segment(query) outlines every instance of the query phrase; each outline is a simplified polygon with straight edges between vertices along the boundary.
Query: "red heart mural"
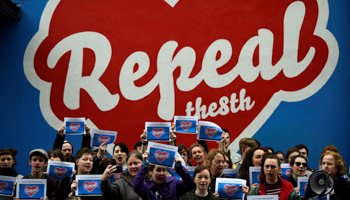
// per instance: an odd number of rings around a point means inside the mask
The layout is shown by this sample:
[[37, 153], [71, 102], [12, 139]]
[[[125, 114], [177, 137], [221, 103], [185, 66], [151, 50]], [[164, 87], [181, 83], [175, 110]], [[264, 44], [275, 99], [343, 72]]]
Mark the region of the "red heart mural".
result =
[[152, 131], [152, 136], [153, 134], [156, 138], [160, 138], [165, 132], [166, 131], [162, 128], [153, 128]]
[[34, 196], [38, 191], [39, 193], [39, 187], [35, 186], [29, 186], [27, 185], [24, 189], [25, 194], [26, 194], [31, 197]]
[[213, 137], [214, 135], [218, 133], [218, 130], [214, 128], [206, 128], [204, 131], [205, 134], [208, 135], [209, 138]]
[[67, 169], [62, 167], [63, 168], [57, 167], [55, 167], [54, 171], [54, 175], [55, 174], [59, 177], [61, 177], [66, 174], [67, 174]]
[[110, 137], [106, 136], [99, 136], [98, 138], [98, 142], [102, 144], [102, 143], [107, 142], [107, 143], [111, 140]]
[[183, 130], [187, 131], [192, 125], [192, 123], [190, 122], [186, 122], [182, 121], [180, 124], [180, 126]]
[[228, 185], [226, 184], [223, 189], [224, 192], [226, 193], [230, 196], [231, 196], [236, 192], [238, 191], [238, 186], [236, 185]]
[[98, 183], [95, 181], [90, 181], [92, 182], [86, 181], [85, 181], [83, 185], [83, 188], [89, 192], [90, 194], [97, 186], [98, 188]]
[[[326, 28], [328, 16], [328, 5], [326, 1], [308, 0], [249, 0], [214, 0], [210, 1], [196, 0], [189, 1], [181, 0], [171, 6], [163, 0], [133, 0], [127, 1], [105, 0], [94, 0], [86, 1], [82, 4], [76, 1], [63, 0], [59, 1], [49, 1], [43, 13], [39, 31], [28, 45], [24, 59], [24, 68], [28, 79], [40, 92], [40, 106], [47, 122], [57, 130], [65, 117], [86, 117], [87, 121], [100, 129], [113, 130], [118, 127], [118, 141], [125, 142], [130, 148], [136, 141], [129, 138], [138, 138], [144, 127], [145, 121], [172, 121], [174, 115], [181, 116], [194, 116], [216, 123], [221, 127], [231, 130], [231, 141], [241, 134], [245, 137], [251, 137], [261, 127], [282, 101], [299, 101], [309, 97], [320, 89], [331, 75], [336, 65], [337, 57], [336, 53], [337, 45], [335, 39]], [[196, 141], [196, 134], [177, 134], [178, 144], [189, 146]], [[209, 148], [218, 146], [215, 142], [209, 142]]]
[[8, 187], [8, 183], [4, 182], [0, 182], [0, 192], [1, 192], [7, 188]]
[[160, 162], [162, 162], [170, 157], [169, 153], [165, 151], [163, 152], [159, 150], [158, 150], [154, 153], [154, 157]]
[[69, 128], [75, 132], [76, 131], [81, 127], [80, 123], [71, 123], [69, 126]]

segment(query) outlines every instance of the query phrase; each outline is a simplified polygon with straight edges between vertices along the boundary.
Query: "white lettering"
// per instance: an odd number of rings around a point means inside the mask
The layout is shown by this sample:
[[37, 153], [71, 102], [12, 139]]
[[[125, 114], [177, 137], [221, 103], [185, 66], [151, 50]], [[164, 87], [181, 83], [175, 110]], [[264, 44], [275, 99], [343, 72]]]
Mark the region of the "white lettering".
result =
[[[100, 110], [105, 111], [113, 109], [119, 103], [119, 95], [117, 94], [112, 95], [99, 79], [105, 71], [111, 58], [111, 46], [107, 38], [101, 34], [93, 32], [83, 32], [74, 34], [65, 38], [56, 45], [51, 51], [48, 57], [48, 66], [53, 69], [61, 57], [68, 52], [71, 51], [71, 56], [69, 64], [64, 91], [64, 102], [67, 107], [73, 110], [80, 108], [80, 89], [84, 89], [90, 95], [97, 106]], [[83, 48], [90, 48], [95, 54], [96, 59], [94, 68], [90, 76], [82, 76], [83, 66]]]

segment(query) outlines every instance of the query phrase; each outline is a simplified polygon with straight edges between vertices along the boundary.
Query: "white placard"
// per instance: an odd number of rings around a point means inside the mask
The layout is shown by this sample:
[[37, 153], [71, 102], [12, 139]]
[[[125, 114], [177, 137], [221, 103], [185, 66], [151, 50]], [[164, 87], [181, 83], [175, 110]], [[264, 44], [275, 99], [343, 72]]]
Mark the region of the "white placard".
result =
[[85, 129], [85, 118], [83, 117], [77, 118], [65, 117], [64, 120], [65, 129], [64, 130], [64, 134], [69, 134], [73, 135], [82, 134], [86, 134]]
[[0, 190], [1, 188], [0, 195], [3, 196], [13, 196], [13, 186], [16, 181], [16, 177], [8, 176], [4, 176], [0, 175]]
[[[170, 141], [171, 122], [145, 122], [145, 129], [147, 134], [147, 138], [145, 141], [166, 141]], [[160, 129], [162, 130], [157, 130]], [[154, 130], [151, 130], [152, 129]]]
[[299, 188], [299, 192], [298, 194], [303, 197], [306, 191], [306, 188], [308, 184], [309, 177], [297, 177], [297, 187]]
[[[20, 198], [21, 199], [32, 199], [30, 198], [36, 199], [45, 198], [46, 196], [47, 184], [47, 180], [45, 179], [18, 179], [16, 185], [16, 197]], [[39, 193], [43, 194], [39, 196], [38, 195]]]
[[[258, 167], [254, 166], [250, 166], [249, 169], [249, 177], [250, 185], [252, 185], [256, 182], [256, 178], [255, 180], [256, 176], [255, 177], [256, 173], [260, 173], [261, 172], [261, 168], [260, 166]], [[258, 181], [260, 182], [259, 179]]]
[[[102, 143], [106, 141], [100, 141], [100, 138], [95, 138], [96, 135], [99, 135], [110, 136], [110, 138], [114, 138], [114, 140], [111, 140], [107, 141], [106, 145], [114, 143], [117, 137], [118, 132], [116, 131], [101, 130], [97, 129], [92, 129], [91, 132], [91, 139], [90, 146], [94, 146], [94, 140], [96, 144], [96, 140], [97, 141], [102, 144]], [[101, 145], [97, 145], [95, 146], [99, 146]]]
[[242, 194], [242, 198], [240, 199], [244, 199], [245, 194], [243, 192], [241, 187], [238, 186], [242, 185], [246, 185], [246, 180], [242, 179], [232, 178], [217, 178], [216, 180], [215, 187], [215, 191], [217, 194], [218, 192], [220, 197], [228, 198], [233, 196], [234, 197], [233, 195], [237, 195], [241, 196]]
[[148, 160], [148, 162], [152, 164], [165, 166], [170, 167], [172, 167], [174, 164], [174, 159], [176, 154], [178, 150], [178, 147], [169, 145], [152, 142], [148, 142], [147, 150], [150, 154]]
[[[78, 182], [78, 186], [76, 192], [75, 191], [75, 196], [102, 196], [102, 193], [100, 189], [100, 184], [102, 176], [103, 175], [76, 175], [76, 181]], [[87, 193], [86, 191], [87, 189]]]
[[198, 117], [194, 116], [174, 116], [175, 132], [178, 133], [195, 134], [197, 134], [197, 127], [196, 127], [198, 123]]
[[247, 200], [279, 200], [278, 195], [248, 195], [247, 198]]
[[[48, 162], [47, 171], [51, 177], [55, 178], [60, 179], [60, 177], [65, 175], [66, 176], [65, 174], [68, 174], [69, 177], [72, 177], [73, 174], [71, 173], [74, 171], [75, 167], [75, 163], [69, 162], [59, 161], [55, 161], [49, 160]], [[63, 169], [67, 169], [67, 171], [63, 171]], [[50, 169], [51, 171], [55, 174], [50, 173]], [[54, 167], [55, 169], [52, 169]], [[57, 167], [59, 168], [57, 169], [56, 169]]]

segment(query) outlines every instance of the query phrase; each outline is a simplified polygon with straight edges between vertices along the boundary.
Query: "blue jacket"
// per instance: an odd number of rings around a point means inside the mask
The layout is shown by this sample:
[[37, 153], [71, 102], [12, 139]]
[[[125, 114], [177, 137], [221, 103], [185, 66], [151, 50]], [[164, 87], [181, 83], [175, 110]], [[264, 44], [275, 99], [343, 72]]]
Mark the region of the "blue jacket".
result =
[[148, 181], [145, 181], [145, 178], [148, 172], [148, 168], [143, 165], [140, 168], [133, 181], [133, 188], [136, 193], [143, 199], [155, 200], [168, 199], [172, 199], [177, 200], [184, 194], [190, 191], [194, 188], [195, 185], [192, 177], [186, 169], [180, 163], [176, 163], [175, 168], [176, 172], [181, 176], [182, 180], [172, 177], [166, 177], [165, 181], [160, 185], [156, 185], [152, 180]]

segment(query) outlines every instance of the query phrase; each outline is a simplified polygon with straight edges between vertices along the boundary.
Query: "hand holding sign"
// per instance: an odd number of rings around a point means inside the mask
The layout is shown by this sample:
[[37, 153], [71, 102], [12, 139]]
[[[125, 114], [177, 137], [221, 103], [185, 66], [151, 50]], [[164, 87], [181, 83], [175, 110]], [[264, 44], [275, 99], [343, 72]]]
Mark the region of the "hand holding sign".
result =
[[75, 196], [76, 191], [78, 186], [78, 182], [75, 180], [74, 179], [71, 185], [71, 192], [68, 197], [70, 198], [71, 197]]
[[104, 141], [99, 147], [98, 149], [97, 158], [101, 159], [103, 155], [104, 156], [106, 153], [107, 145], [104, 145], [109, 141]]

